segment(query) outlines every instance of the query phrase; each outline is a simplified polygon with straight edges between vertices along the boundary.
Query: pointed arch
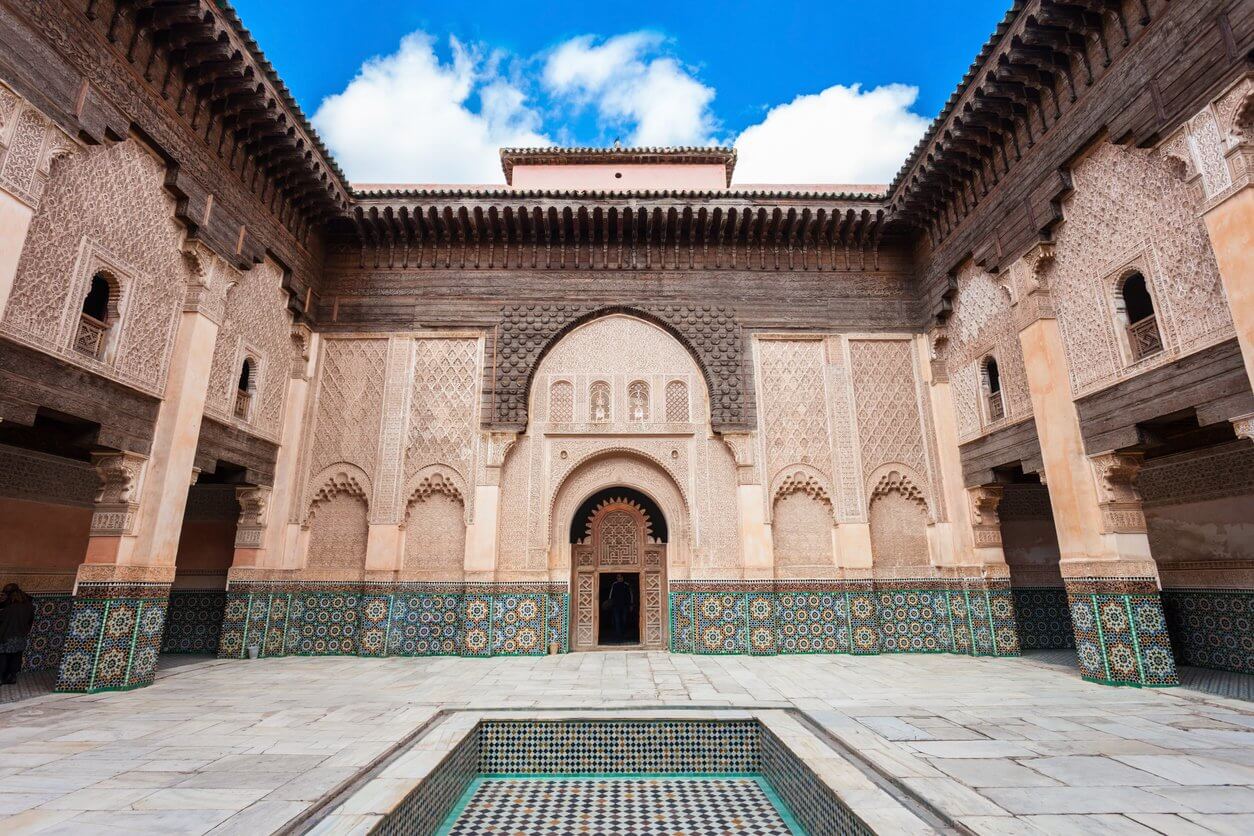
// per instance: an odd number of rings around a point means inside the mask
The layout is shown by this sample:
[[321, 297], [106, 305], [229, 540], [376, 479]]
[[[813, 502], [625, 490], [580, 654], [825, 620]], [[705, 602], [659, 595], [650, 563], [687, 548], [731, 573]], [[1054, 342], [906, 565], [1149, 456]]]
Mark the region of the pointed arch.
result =
[[592, 307], [557, 305], [525, 305], [504, 311], [501, 335], [498, 339], [500, 370], [492, 389], [486, 393], [493, 401], [493, 415], [484, 417], [489, 425], [524, 430], [529, 420], [528, 406], [539, 367], [552, 348], [573, 330], [594, 320], [614, 315], [630, 316], [654, 325], [676, 340], [692, 357], [708, 390], [711, 422], [716, 430], [747, 427], [752, 387], [746, 378], [744, 338], [733, 311], [719, 306], [663, 306], [654, 311], [631, 305]]

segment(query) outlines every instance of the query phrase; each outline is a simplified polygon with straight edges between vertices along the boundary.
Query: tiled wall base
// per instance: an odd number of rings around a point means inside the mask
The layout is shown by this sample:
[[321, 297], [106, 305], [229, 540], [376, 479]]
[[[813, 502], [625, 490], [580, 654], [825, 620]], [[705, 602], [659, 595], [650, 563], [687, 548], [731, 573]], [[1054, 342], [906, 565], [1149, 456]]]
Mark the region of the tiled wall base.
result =
[[1161, 593], [1176, 659], [1180, 664], [1254, 674], [1254, 590], [1214, 589], [1165, 589]]
[[1075, 647], [1074, 633], [1071, 623], [1066, 589], [1062, 587], [1015, 587], [1013, 591], [1020, 643], [1023, 650], [1064, 649]]
[[1075, 637], [1078, 665], [1084, 679], [1105, 684], [1147, 686], [1166, 686], [1179, 684], [1162, 602], [1154, 580], [1146, 578], [1080, 578], [1065, 580]]
[[226, 601], [226, 592], [221, 590], [203, 591], [173, 590], [170, 594], [168, 611], [164, 636], [161, 646], [161, 653], [197, 654], [217, 652]]
[[169, 584], [115, 583], [80, 583], [72, 604], [56, 689], [65, 692], [94, 692], [110, 690], [125, 690], [151, 684], [154, 677], [166, 617]]
[[568, 649], [568, 590], [565, 584], [450, 584], [428, 583], [379, 584], [255, 583], [234, 583], [227, 597], [218, 654], [224, 658], [243, 658], [249, 646], [258, 646], [260, 656], [307, 655], [412, 656], [449, 655], [469, 656], [544, 655], [554, 642], [562, 653]]
[[974, 655], [1018, 655], [1019, 647], [1014, 601], [1008, 585], [976, 581], [913, 581], [863, 582], [674, 582], [670, 591], [671, 651], [702, 654], [741, 654], [953, 652]]
[[35, 618], [23, 657], [23, 670], [57, 670], [60, 663], [68, 628], [73, 598], [68, 594], [33, 594]]

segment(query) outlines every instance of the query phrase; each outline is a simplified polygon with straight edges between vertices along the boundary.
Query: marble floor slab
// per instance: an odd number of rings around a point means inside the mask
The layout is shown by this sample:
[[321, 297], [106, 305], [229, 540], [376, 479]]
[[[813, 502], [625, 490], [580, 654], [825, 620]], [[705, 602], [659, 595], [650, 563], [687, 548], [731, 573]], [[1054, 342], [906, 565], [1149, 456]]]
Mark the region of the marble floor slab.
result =
[[837, 744], [857, 752], [874, 770], [919, 794], [974, 833], [1247, 833], [1254, 818], [1254, 712], [1249, 703], [1177, 689], [1112, 688], [1084, 682], [1070, 672], [1025, 660], [947, 656], [851, 656], [703, 657], [641, 652], [609, 652], [533, 658], [309, 658], [201, 662], [163, 671], [152, 687], [126, 693], [41, 696], [0, 707], [0, 831], [7, 833], [262, 833], [277, 830], [431, 719], [440, 709], [797, 708]]

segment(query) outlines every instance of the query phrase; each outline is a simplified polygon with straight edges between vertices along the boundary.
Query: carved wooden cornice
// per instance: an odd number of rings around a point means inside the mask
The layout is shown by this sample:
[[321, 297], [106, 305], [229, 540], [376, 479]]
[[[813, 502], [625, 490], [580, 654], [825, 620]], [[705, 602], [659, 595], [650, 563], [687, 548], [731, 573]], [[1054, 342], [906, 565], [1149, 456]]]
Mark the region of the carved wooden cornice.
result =
[[[1119, 0], [1016, 0], [943, 108], [890, 185], [888, 205], [891, 211], [930, 231], [936, 241], [946, 237], [1014, 167], [1077, 103], [1082, 95], [1147, 28], [1153, 20], [1147, 0], [1127, 4]], [[1121, 121], [1130, 123], [1150, 102], [1136, 102], [1137, 114], [1121, 114]]]
[[351, 225], [341, 225], [341, 245], [359, 249], [359, 266], [491, 268], [495, 267], [644, 269], [669, 267], [675, 269], [878, 270], [881, 244], [891, 225], [885, 212], [875, 200], [832, 201], [808, 195], [794, 199], [768, 193], [709, 192], [705, 193], [545, 193], [504, 191], [488, 193], [448, 193], [442, 197], [414, 195], [412, 199], [371, 199], [352, 208]]

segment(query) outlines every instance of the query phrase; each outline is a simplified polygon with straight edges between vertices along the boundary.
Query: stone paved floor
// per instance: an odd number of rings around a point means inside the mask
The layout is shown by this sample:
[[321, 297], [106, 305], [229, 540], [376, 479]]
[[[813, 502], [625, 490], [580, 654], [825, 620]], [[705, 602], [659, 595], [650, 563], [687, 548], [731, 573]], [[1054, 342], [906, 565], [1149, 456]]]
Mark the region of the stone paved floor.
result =
[[741, 657], [702, 657], [614, 652], [543, 658], [457, 659], [290, 658], [258, 661], [210, 661], [165, 672], [154, 686], [131, 693], [41, 697], [0, 708], [0, 832], [59, 832], [266, 833], [291, 819], [443, 707], [563, 708], [681, 706], [798, 707], [885, 772], [978, 833], [1254, 833], [1254, 712], [1248, 704], [1187, 691], [1111, 688], [1085, 683], [1069, 672], [1021, 659], [980, 659], [946, 655]]

